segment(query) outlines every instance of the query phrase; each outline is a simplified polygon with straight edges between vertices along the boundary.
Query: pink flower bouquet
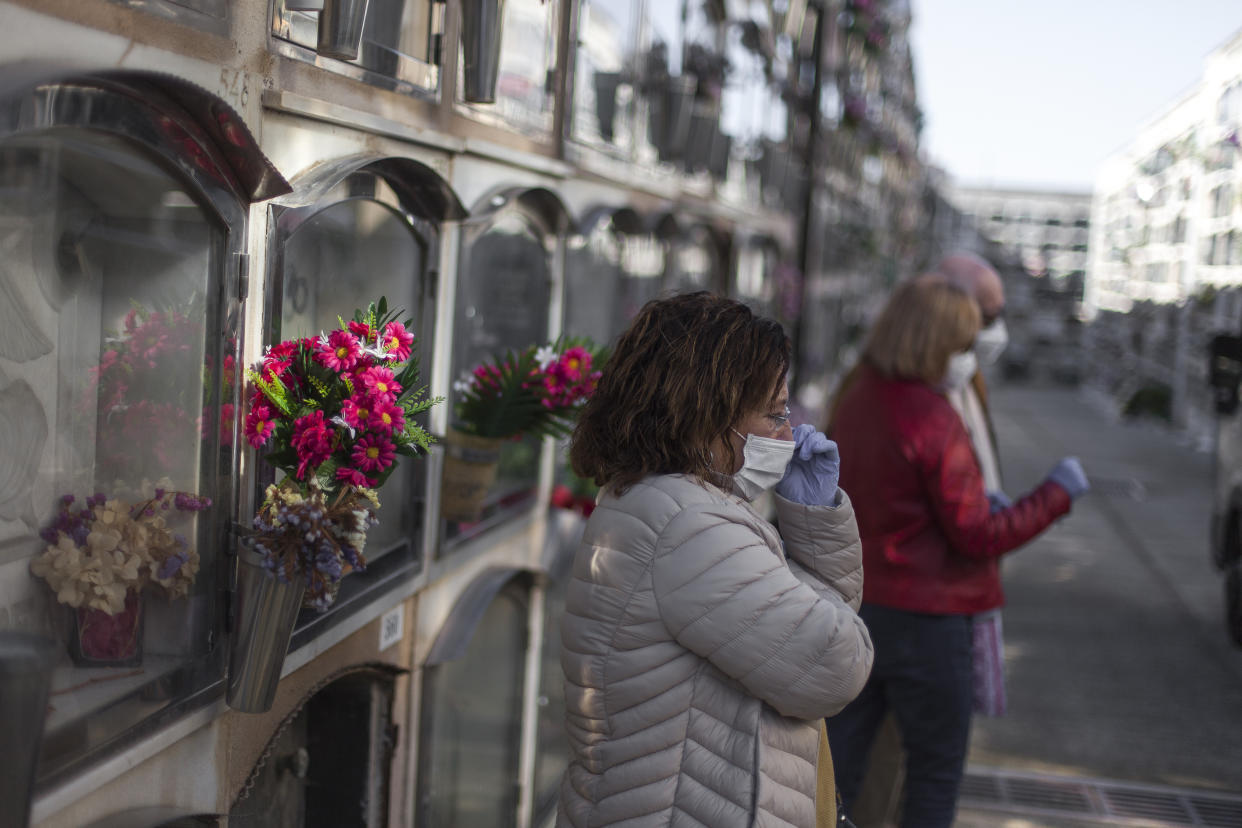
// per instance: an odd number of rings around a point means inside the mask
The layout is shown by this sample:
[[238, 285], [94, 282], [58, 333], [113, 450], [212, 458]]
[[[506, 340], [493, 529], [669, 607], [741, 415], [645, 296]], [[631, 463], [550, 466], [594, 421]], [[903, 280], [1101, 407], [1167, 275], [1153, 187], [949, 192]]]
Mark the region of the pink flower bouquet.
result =
[[279, 485], [271, 486], [255, 520], [255, 548], [263, 555], [269, 571], [284, 582], [296, 574], [307, 574], [309, 602], [322, 609], [330, 605], [340, 578], [351, 569], [365, 569], [362, 546], [379, 501], [374, 491], [394, 472], [398, 455], [413, 457], [425, 453], [433, 438], [414, 419], [443, 399], [427, 399], [425, 387], [420, 386], [414, 335], [382, 298], [326, 336], [284, 341], [270, 349], [261, 364], [247, 374], [252, 384], [244, 430], [250, 446], [265, 451], [263, 459], [287, 475]]
[[453, 384], [453, 390], [459, 395], [455, 408], [458, 430], [480, 437], [506, 438], [529, 434], [540, 436], [563, 436], [571, 430], [578, 410], [595, 389], [606, 353], [585, 338], [564, 338], [543, 347], [532, 345], [518, 353], [508, 352], [479, 365]]

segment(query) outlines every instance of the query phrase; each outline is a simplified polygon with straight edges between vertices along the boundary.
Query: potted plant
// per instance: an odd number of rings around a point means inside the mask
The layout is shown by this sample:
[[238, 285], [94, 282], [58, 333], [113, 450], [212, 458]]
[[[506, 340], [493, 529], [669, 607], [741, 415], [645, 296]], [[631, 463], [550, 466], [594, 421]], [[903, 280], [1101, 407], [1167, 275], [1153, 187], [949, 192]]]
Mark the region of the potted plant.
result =
[[73, 609], [69, 653], [80, 666], [130, 666], [142, 663], [143, 587], [154, 583], [171, 598], [184, 598], [198, 573], [199, 555], [185, 537], [173, 531], [177, 513], [194, 513], [210, 507], [211, 499], [156, 486], [134, 500], [98, 493], [86, 498], [84, 505], [76, 508], [73, 494], [63, 495], [56, 519], [40, 533], [48, 545], [31, 560], [31, 573], [45, 580], [60, 602]]
[[261, 365], [247, 372], [252, 387], [244, 427], [247, 440], [284, 478], [268, 486], [238, 561], [237, 612], [231, 645], [228, 702], [233, 708], [257, 713], [270, 708], [297, 611], [303, 602], [323, 612], [334, 603], [341, 579], [350, 572], [365, 570], [365, 536], [380, 506], [377, 490], [396, 469], [398, 456], [423, 456], [434, 439], [414, 419], [444, 399], [428, 397], [420, 382], [414, 335], [382, 298], [327, 335], [284, 341], [269, 349]]
[[578, 410], [596, 387], [604, 354], [586, 338], [562, 338], [547, 346], [531, 345], [519, 352], [507, 351], [476, 366], [452, 386], [458, 396], [454, 411], [457, 425], [446, 434], [446, 452], [441, 491], [441, 514], [453, 521], [477, 521], [486, 492], [495, 480], [502, 442], [525, 435], [564, 436], [571, 430]]

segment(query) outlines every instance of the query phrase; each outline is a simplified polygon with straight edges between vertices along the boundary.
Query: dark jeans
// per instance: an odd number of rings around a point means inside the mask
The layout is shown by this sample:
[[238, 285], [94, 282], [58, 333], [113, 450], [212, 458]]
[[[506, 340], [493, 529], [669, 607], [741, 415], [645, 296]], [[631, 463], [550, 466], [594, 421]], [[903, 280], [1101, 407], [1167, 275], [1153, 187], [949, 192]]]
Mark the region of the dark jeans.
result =
[[951, 828], [967, 750], [972, 706], [971, 617], [963, 615], [926, 615], [864, 604], [859, 612], [869, 630], [875, 649], [874, 668], [861, 694], [838, 715], [826, 720], [837, 785], [848, 811], [859, 791], [872, 742], [885, 713], [892, 709], [897, 719], [906, 756], [905, 795], [902, 812], [901, 828]]

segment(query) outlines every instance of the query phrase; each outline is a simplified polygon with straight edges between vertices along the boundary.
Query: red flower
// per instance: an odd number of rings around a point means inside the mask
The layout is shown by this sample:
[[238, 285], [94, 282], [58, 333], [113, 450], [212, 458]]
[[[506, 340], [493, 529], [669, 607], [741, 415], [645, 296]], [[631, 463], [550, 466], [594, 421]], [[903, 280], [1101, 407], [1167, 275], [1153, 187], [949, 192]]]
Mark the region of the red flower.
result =
[[335, 330], [328, 337], [326, 343], [319, 343], [315, 355], [316, 361], [328, 368], [339, 373], [354, 368], [361, 353], [361, 347], [357, 338], [348, 332], [341, 330]]
[[355, 321], [351, 321], [347, 323], [348, 330], [364, 342], [370, 342], [373, 338], [373, 333], [369, 325]]
[[364, 392], [360, 392], [342, 402], [342, 417], [350, 426], [356, 429], [366, 429], [371, 420], [376, 402], [370, 395]]
[[367, 434], [360, 437], [354, 446], [351, 455], [351, 461], [362, 471], [376, 472], [381, 471], [391, 465], [395, 457], [394, 445], [386, 436], [375, 434]]
[[381, 344], [386, 352], [396, 357], [397, 362], [404, 362], [409, 358], [415, 338], [413, 334], [407, 331], [401, 323], [394, 321], [385, 326]]
[[361, 472], [355, 469], [348, 467], [339, 467], [336, 473], [336, 479], [357, 487], [373, 487], [377, 481], [367, 477]]
[[404, 411], [399, 405], [386, 401], [379, 401], [374, 405], [369, 422], [370, 428], [381, 433], [398, 433], [404, 428]]
[[267, 442], [275, 426], [272, 417], [273, 412], [268, 405], [255, 405], [253, 402], [245, 422], [246, 439], [253, 448], [258, 448]]
[[295, 421], [291, 442], [299, 458], [299, 464], [295, 476], [299, 479], [304, 479], [307, 471], [322, 464], [331, 453], [333, 432], [324, 421], [323, 410], [317, 410]]
[[373, 394], [377, 400], [392, 401], [401, 393], [401, 386], [395, 381], [393, 372], [389, 369], [381, 366], [365, 369], [356, 376], [369, 392]]
[[581, 380], [583, 376], [590, 371], [592, 362], [591, 354], [584, 348], [577, 346], [567, 350], [561, 358], [552, 368], [556, 372], [565, 379], [574, 382]]

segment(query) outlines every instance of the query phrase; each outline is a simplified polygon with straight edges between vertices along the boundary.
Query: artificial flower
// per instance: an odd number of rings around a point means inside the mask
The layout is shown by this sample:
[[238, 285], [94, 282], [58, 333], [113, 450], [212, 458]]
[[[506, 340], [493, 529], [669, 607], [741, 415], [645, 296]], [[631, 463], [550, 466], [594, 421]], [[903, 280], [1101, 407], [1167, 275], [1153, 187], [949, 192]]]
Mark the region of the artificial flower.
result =
[[382, 348], [399, 361], [403, 362], [409, 359], [415, 339], [414, 335], [406, 330], [400, 322], [392, 321], [385, 326], [382, 338]]
[[391, 465], [395, 456], [394, 445], [387, 437], [376, 434], [368, 434], [359, 438], [354, 447], [351, 456], [351, 460], [357, 468], [365, 472], [379, 472]]
[[315, 359], [321, 364], [333, 371], [342, 372], [353, 369], [358, 363], [361, 352], [361, 346], [357, 338], [347, 331], [341, 330], [336, 330], [323, 341], [315, 353]]

